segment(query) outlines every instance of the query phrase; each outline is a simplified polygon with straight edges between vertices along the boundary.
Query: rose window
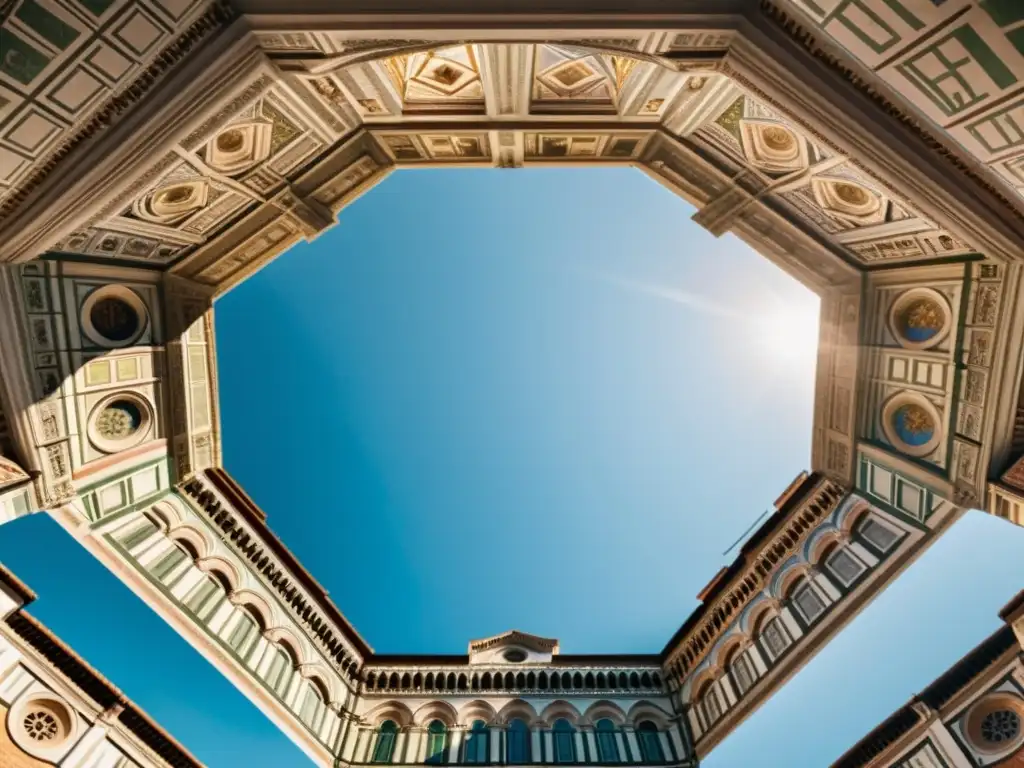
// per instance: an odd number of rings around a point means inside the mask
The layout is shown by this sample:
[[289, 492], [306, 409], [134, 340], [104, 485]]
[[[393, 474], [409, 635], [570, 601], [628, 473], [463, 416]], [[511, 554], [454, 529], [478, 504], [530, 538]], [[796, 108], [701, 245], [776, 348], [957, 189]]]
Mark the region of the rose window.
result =
[[111, 297], [101, 299], [93, 305], [90, 315], [90, 319], [94, 328], [104, 337], [115, 342], [125, 342], [132, 338], [137, 332], [140, 322], [138, 314], [128, 303], [118, 298]]
[[1016, 739], [1020, 732], [1020, 718], [1016, 712], [1005, 709], [991, 711], [983, 718], [979, 728], [981, 736], [985, 741], [991, 744], [1001, 744]]
[[51, 713], [45, 711], [37, 710], [28, 713], [25, 717], [23, 723], [25, 730], [29, 737], [37, 741], [52, 741], [58, 737], [60, 730], [59, 724], [56, 719]]
[[103, 408], [96, 421], [96, 429], [100, 436], [108, 440], [122, 440], [131, 437], [140, 427], [142, 420], [142, 415], [139, 408], [134, 403], [124, 400], [116, 400]]

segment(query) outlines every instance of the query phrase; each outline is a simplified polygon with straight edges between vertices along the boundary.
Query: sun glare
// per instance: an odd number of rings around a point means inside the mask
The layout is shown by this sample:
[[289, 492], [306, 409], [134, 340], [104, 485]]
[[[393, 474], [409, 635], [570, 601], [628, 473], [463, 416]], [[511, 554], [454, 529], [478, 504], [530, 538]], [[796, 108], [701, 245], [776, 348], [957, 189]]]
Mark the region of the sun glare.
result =
[[804, 365], [813, 364], [818, 346], [819, 318], [815, 307], [802, 303], [792, 306], [779, 301], [757, 319], [753, 338], [761, 353], [780, 364], [789, 365]]

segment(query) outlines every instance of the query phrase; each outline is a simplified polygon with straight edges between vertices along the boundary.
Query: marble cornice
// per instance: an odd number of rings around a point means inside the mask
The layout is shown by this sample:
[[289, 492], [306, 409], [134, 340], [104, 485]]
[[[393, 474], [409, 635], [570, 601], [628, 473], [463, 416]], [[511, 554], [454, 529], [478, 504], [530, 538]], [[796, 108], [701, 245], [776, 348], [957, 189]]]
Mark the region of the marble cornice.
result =
[[214, 527], [220, 530], [225, 543], [244, 559], [269, 587], [274, 590], [289, 608], [296, 623], [313, 643], [321, 648], [337, 672], [345, 679], [354, 682], [357, 678], [361, 661], [348, 642], [342, 641], [343, 630], [327, 617], [323, 616], [315, 601], [301, 588], [294, 575], [285, 571], [275, 554], [262, 539], [261, 533], [250, 529], [238, 514], [221, 502], [217, 495], [208, 489], [200, 478], [194, 477], [180, 487], [180, 491], [191, 500], [196, 507], [206, 513]]
[[775, 571], [793, 555], [816, 528], [836, 508], [846, 493], [833, 481], [823, 478], [814, 487], [804, 500], [790, 513], [777, 531], [748, 554], [741, 554], [737, 561], [743, 563], [714, 600], [697, 609], [703, 614], [698, 622], [681, 637], [665, 660], [667, 673], [679, 678], [694, 669], [704, 660], [719, 638], [724, 635], [746, 606], [762, 593]]
[[[73, 150], [87, 140], [110, 126], [134, 107], [173, 68], [187, 57], [200, 43], [239, 16], [228, 0], [214, 0], [211, 6], [149, 64], [130, 85], [113, 95], [72, 134], [59, 143], [50, 153], [48, 158], [20, 183], [8, 198], [0, 202], [0, 223], [5, 222], [24, 200], [50, 176], [60, 162]], [[7, 6], [13, 6], [14, 2], [4, 3], [0, 0], [0, 19], [4, 18]]]

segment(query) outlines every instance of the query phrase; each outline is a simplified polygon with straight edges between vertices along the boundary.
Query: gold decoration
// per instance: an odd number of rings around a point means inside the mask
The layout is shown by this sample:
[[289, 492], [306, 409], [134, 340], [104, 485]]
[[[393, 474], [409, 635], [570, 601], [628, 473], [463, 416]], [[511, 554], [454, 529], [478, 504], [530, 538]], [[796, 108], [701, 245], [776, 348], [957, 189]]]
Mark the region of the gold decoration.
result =
[[159, 203], [164, 203], [172, 205], [182, 204], [191, 200], [195, 193], [194, 188], [187, 186], [177, 186], [164, 191], [159, 194], [155, 200]]
[[910, 304], [904, 312], [904, 321], [907, 329], [918, 329], [937, 330], [941, 329], [945, 321], [945, 316], [941, 308], [933, 301], [929, 299], [920, 299]]
[[224, 152], [234, 152], [240, 150], [244, 142], [244, 137], [241, 131], [237, 129], [231, 129], [222, 133], [217, 137], [216, 141], [218, 149]]
[[902, 425], [905, 431], [912, 434], [918, 434], [934, 432], [935, 428], [935, 424], [933, 419], [926, 409], [918, 405], [912, 404], [907, 404], [900, 408], [899, 413], [899, 417], [902, 421]]
[[794, 138], [791, 132], [784, 128], [775, 126], [771, 126], [764, 129], [762, 133], [762, 137], [767, 147], [775, 151], [784, 151], [792, 148], [794, 144]]
[[869, 192], [863, 188], [850, 183], [836, 183], [833, 188], [836, 195], [840, 200], [850, 205], [859, 207], [867, 204], [871, 201], [871, 196]]
[[584, 64], [578, 62], [569, 65], [557, 71], [554, 75], [561, 83], [568, 87], [572, 87], [593, 74], [593, 72]]

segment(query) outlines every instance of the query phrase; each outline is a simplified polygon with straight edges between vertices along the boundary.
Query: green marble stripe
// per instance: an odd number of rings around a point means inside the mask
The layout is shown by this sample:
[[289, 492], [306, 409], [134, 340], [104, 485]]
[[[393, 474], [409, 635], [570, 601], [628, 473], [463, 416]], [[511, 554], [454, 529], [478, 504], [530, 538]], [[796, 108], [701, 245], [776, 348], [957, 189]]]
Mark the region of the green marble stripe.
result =
[[1024, 21], [1024, 3], [1019, 0], [981, 0], [979, 6], [988, 13], [995, 23], [1001, 27]]
[[50, 62], [50, 58], [45, 55], [13, 32], [5, 28], [0, 28], [0, 72], [3, 72], [24, 85], [29, 85], [45, 68]]
[[79, 31], [66, 23], [34, 0], [23, 0], [22, 5], [16, 13], [16, 17], [50, 43], [61, 50], [67, 49], [79, 36]]

